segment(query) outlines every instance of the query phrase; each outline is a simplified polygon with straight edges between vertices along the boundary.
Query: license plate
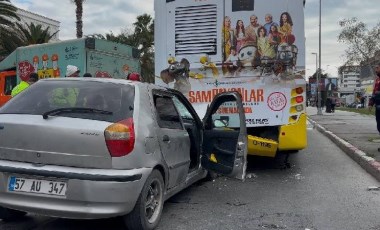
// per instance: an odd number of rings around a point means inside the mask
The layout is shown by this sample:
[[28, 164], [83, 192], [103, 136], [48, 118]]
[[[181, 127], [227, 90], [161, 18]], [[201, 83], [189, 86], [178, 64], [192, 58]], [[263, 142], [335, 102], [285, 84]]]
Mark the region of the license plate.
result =
[[15, 192], [23, 192], [30, 193], [43, 194], [59, 196], [66, 196], [67, 182], [51, 180], [46, 180], [29, 178], [25, 178], [21, 177], [11, 176], [9, 179], [8, 187], [8, 191]]

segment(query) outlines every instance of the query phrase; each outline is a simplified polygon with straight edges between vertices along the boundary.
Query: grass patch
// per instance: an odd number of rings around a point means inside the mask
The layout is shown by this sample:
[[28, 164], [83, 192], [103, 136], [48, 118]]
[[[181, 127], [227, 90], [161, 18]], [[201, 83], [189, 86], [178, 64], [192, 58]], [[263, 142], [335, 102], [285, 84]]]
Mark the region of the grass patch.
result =
[[354, 108], [338, 107], [337, 107], [334, 109], [344, 111], [353, 112], [366, 115], [375, 115], [375, 108], [372, 108], [372, 112], [371, 110], [370, 112], [368, 108], [357, 108], [359, 109]]

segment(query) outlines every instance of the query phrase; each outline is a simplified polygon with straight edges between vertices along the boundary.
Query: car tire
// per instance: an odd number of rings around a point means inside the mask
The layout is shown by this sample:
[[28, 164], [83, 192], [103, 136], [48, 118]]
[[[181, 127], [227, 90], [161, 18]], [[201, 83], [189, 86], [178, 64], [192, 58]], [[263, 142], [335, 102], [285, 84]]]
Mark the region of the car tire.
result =
[[0, 207], [0, 219], [1, 219], [6, 222], [8, 222], [16, 220], [21, 217], [26, 215], [26, 212], [10, 209], [4, 207]]
[[163, 178], [161, 174], [158, 170], [154, 170], [147, 179], [141, 192], [134, 208], [131, 213], [127, 214], [124, 218], [126, 225], [129, 230], [151, 230], [155, 228], [158, 224], [161, 218], [163, 208], [164, 200], [164, 183]]

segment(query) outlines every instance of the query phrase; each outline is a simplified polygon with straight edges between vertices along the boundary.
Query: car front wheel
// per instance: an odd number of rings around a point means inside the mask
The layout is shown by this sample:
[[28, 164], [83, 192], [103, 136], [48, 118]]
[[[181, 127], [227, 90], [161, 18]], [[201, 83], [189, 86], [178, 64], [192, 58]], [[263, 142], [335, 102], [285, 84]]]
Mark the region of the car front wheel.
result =
[[154, 170], [151, 174], [147, 179], [134, 208], [131, 213], [125, 216], [125, 222], [129, 230], [151, 230], [155, 228], [158, 224], [161, 218], [164, 200], [163, 201], [164, 187], [164, 183], [163, 178], [161, 174], [158, 170]]
[[6, 208], [2, 207], [0, 207], [0, 219], [7, 222], [8, 221], [12, 221], [16, 220], [21, 217], [27, 214], [24, 212], [16, 210]]

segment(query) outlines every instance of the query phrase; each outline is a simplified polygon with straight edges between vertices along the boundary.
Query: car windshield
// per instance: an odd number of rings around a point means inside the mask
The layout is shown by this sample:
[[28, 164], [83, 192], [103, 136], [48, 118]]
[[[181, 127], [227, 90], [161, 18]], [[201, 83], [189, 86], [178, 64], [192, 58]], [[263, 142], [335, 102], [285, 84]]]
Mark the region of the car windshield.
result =
[[130, 85], [119, 84], [103, 82], [70, 80], [69, 81], [55, 80], [49, 80], [47, 81], [40, 81], [29, 88], [22, 93], [11, 100], [0, 109], [0, 114], [24, 114], [41, 115], [46, 119], [50, 116], [59, 116], [97, 120], [113, 122], [119, 121], [132, 116], [133, 111], [134, 93], [134, 87]]

